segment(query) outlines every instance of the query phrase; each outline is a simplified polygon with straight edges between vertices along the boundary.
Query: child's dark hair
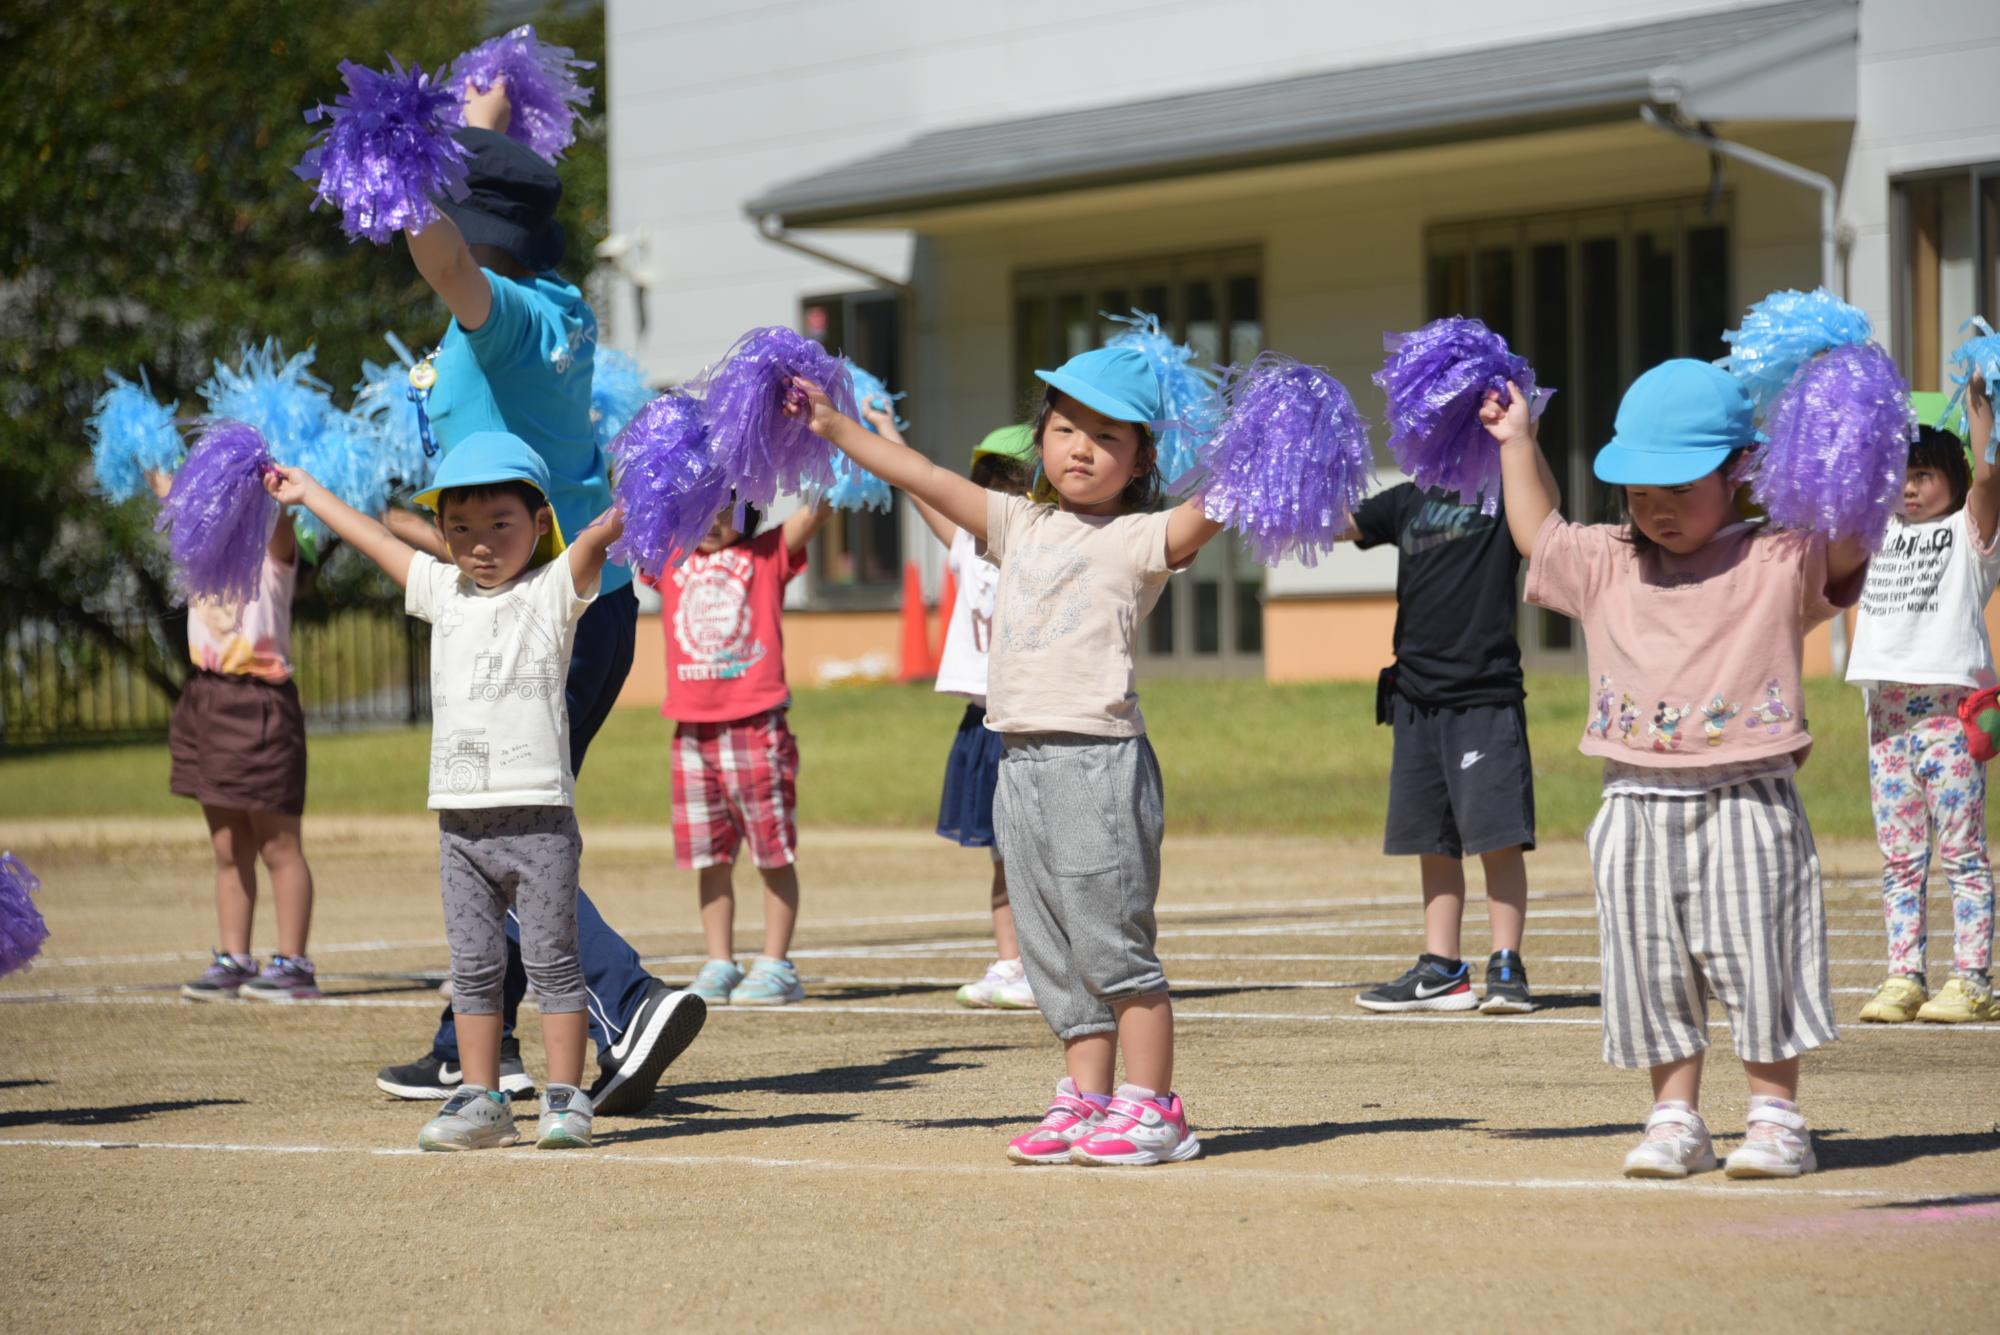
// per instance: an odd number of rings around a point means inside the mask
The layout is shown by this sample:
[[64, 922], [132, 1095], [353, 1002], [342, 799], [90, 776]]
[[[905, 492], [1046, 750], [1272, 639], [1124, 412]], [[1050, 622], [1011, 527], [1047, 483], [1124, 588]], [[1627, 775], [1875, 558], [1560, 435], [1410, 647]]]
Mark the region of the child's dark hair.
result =
[[443, 489], [439, 494], [437, 513], [439, 520], [443, 520], [447, 507], [456, 502], [504, 496], [512, 496], [520, 500], [531, 517], [544, 508], [550, 508], [552, 502], [537, 488], [526, 481], [510, 480], [506, 481]]
[[[1157, 509], [1162, 498], [1162, 489], [1157, 467], [1156, 446], [1152, 429], [1146, 423], [1130, 423], [1138, 435], [1138, 448], [1134, 456], [1133, 475], [1119, 496], [1121, 513], [1146, 513]], [[1042, 446], [1044, 434], [1060, 392], [1051, 386], [1045, 392], [1033, 419], [1032, 432], [1038, 455]], [[1050, 504], [1055, 498], [1054, 485], [1043, 474], [1029, 492], [1031, 499]]]
[[1965, 503], [1973, 479], [1965, 443], [1953, 434], [1931, 426], [1921, 426], [1917, 439], [1910, 447], [1907, 465], [1910, 469], [1925, 468], [1936, 472], [1943, 477], [1951, 489], [1952, 501], [1946, 513], [1956, 513]]
[[[1640, 527], [1632, 517], [1626, 487], [1622, 485], [1618, 487], [1619, 504], [1625, 521], [1626, 538], [1637, 554], [1643, 556], [1659, 549], [1657, 545]], [[1744, 485], [1730, 480], [1749, 448], [1741, 447], [1731, 451], [1714, 471], [1721, 474], [1734, 501]]]
[[758, 533], [762, 520], [761, 512], [753, 505], [744, 505], [741, 525], [736, 525], [735, 512], [738, 502], [732, 492], [729, 514], [732, 524], [737, 527], [739, 536], [731, 545], [749, 540]]
[[969, 472], [970, 480], [982, 488], [1017, 495], [1027, 495], [1032, 479], [1032, 468], [1021, 461], [1001, 455], [984, 454], [975, 459]]

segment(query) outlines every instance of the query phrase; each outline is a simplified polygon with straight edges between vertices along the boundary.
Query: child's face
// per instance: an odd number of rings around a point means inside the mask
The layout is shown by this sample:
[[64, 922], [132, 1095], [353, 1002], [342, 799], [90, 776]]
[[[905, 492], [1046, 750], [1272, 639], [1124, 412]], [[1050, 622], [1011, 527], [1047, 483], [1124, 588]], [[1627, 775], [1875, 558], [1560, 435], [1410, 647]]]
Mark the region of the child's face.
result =
[[1919, 465], [1908, 468], [1902, 496], [1904, 517], [1913, 522], [1923, 522], [1940, 517], [1950, 510], [1953, 498], [1950, 483], [1941, 472], [1933, 468]]
[[518, 577], [528, 569], [540, 538], [551, 530], [551, 511], [544, 506], [531, 513], [518, 494], [496, 493], [489, 495], [451, 498], [440, 516], [440, 528], [457, 567], [482, 588], [498, 587]]
[[711, 553], [733, 545], [744, 536], [733, 524], [734, 510], [733, 505], [724, 508], [718, 515], [707, 534], [698, 546], [698, 552]]
[[1134, 476], [1140, 450], [1140, 432], [1134, 424], [1109, 418], [1064, 395], [1059, 395], [1047, 418], [1040, 443], [1043, 472], [1070, 511], [1101, 514], [1118, 512], [1121, 495]]
[[1696, 551], [1735, 518], [1732, 489], [1719, 470], [1682, 486], [1626, 486], [1626, 505], [1634, 524], [1655, 544], [1678, 555]]

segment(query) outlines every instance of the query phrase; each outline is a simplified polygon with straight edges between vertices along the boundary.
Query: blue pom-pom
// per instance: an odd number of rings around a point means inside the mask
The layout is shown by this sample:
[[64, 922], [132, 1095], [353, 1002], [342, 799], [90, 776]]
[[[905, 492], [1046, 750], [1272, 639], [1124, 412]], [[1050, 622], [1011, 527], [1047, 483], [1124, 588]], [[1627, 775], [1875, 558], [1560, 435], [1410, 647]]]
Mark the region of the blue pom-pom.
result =
[[383, 245], [399, 230], [421, 231], [439, 218], [435, 197], [465, 198], [468, 154], [454, 136], [463, 123], [462, 96], [446, 80], [428, 75], [416, 64], [406, 70], [391, 56], [389, 71], [375, 71], [345, 60], [338, 69], [348, 87], [331, 108], [322, 104], [304, 113], [307, 122], [329, 121], [293, 171], [316, 189], [315, 208], [323, 201], [341, 210], [343, 230], [351, 240], [363, 237]]
[[[1975, 373], [1982, 379], [1989, 397], [2000, 393], [2000, 338], [1983, 317], [1973, 316], [1960, 331], [1977, 329], [1978, 333], [1964, 340], [1950, 357], [1954, 367], [1952, 378], [1957, 386], [1937, 424], [1942, 428], [1962, 406]], [[2000, 422], [1996, 422], [1994, 438], [1981, 442], [1971, 442], [1974, 447], [1982, 449], [1986, 463], [1993, 464], [2000, 453]]]
[[1164, 416], [1161, 422], [1149, 424], [1155, 432], [1156, 465], [1162, 481], [1170, 489], [1195, 465], [1200, 450], [1221, 424], [1222, 402], [1219, 394], [1220, 376], [1212, 370], [1194, 365], [1197, 354], [1190, 346], [1176, 343], [1162, 331], [1158, 316], [1136, 309], [1128, 317], [1106, 314], [1106, 318], [1129, 327], [1106, 340], [1107, 347], [1134, 347], [1150, 361], [1161, 386]]
[[354, 386], [353, 415], [365, 426], [373, 449], [378, 455], [390, 489], [420, 490], [428, 481], [432, 464], [424, 449], [421, 416], [407, 375], [415, 360], [393, 334], [385, 336], [402, 360], [386, 365], [364, 360], [362, 379]]
[[1873, 331], [1866, 313], [1839, 299], [1822, 287], [1809, 292], [1780, 289], [1749, 308], [1740, 328], [1722, 334], [1732, 351], [1720, 363], [1739, 379], [1760, 410], [1768, 408], [1802, 366], [1816, 356], [1831, 349], [1868, 342]]
[[[871, 404], [882, 411], [891, 413], [898, 430], [907, 429], [908, 423], [896, 412], [895, 404], [906, 395], [891, 392], [882, 380], [850, 359], [842, 358], [854, 393], [857, 410], [863, 413]], [[856, 419], [873, 432], [876, 428], [864, 414]]]
[[621, 350], [600, 345], [595, 352], [591, 390], [593, 423], [599, 445], [607, 447], [656, 394], [648, 383], [642, 367], [632, 356]]
[[50, 934], [45, 921], [33, 901], [33, 895], [41, 889], [41, 880], [11, 851], [0, 855], [0, 977], [25, 968], [37, 955]]
[[175, 423], [176, 404], [163, 406], [153, 397], [143, 369], [140, 382], [135, 384], [114, 372], [106, 372], [111, 386], [99, 397], [88, 427], [92, 442], [94, 470], [100, 492], [119, 503], [150, 491], [148, 474], [155, 471], [171, 474], [180, 464], [184, 446]]
[[265, 552], [281, 506], [265, 487], [265, 476], [274, 461], [265, 440], [255, 428], [238, 421], [204, 419], [155, 521], [155, 528], [167, 533], [182, 597], [248, 601], [258, 593]]
[[[893, 490], [888, 484], [855, 463], [844, 453], [836, 451], [831, 460], [834, 482], [821, 495], [822, 500], [834, 509], [888, 511], [893, 506]], [[899, 415], [894, 415], [894, 404], [903, 395], [891, 393], [883, 381], [849, 359], [843, 359], [858, 410], [863, 410], [858, 420], [871, 431], [877, 430], [864, 413], [869, 405], [892, 414], [898, 431], [908, 425]]]

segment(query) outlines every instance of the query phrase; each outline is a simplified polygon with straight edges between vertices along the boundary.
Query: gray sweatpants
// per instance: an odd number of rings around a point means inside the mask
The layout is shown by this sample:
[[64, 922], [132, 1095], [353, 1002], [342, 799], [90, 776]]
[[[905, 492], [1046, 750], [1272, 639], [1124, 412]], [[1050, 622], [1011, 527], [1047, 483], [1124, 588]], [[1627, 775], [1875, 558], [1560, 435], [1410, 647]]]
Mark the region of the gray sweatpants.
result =
[[1162, 779], [1148, 739], [1009, 734], [999, 768], [994, 807], [994, 835], [1005, 865], [1022, 956], [1039, 1008], [1057, 1036], [1065, 1040], [1116, 1030], [1113, 1003], [1167, 991], [1168, 984], [1156, 952], [1155, 914], [1164, 823]]
[[445, 927], [452, 958], [453, 1009], [461, 1014], [488, 1015], [501, 1012], [507, 959], [506, 914], [512, 908], [518, 921], [522, 962], [540, 1009], [545, 1014], [584, 1011], [586, 994], [579, 956], [576, 911], [582, 842], [572, 808], [551, 805], [440, 811], [440, 860]]
[[1608, 793], [1588, 835], [1597, 886], [1605, 1061], [1623, 1068], [1651, 1067], [1689, 1057], [1708, 1047], [1708, 1000], [1722, 1001], [1740, 1059], [1763, 1064], [1785, 1060], [1838, 1038], [1830, 992], [1820, 865], [1806, 816], [1790, 778], [1763, 778], [1687, 797]]

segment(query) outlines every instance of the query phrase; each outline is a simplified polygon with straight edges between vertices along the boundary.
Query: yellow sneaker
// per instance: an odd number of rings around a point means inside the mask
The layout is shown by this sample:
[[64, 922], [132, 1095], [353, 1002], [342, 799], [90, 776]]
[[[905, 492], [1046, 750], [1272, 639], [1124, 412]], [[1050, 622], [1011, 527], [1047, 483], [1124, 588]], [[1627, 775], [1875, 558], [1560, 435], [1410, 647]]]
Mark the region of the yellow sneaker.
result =
[[1915, 979], [1904, 975], [1891, 975], [1882, 985], [1876, 994], [1861, 1010], [1859, 1017], [1862, 1022], [1905, 1023], [1918, 1017], [1919, 1008], [1925, 1006], [1928, 996], [1926, 988]]
[[1941, 1023], [1961, 1023], [2000, 1019], [2000, 1010], [1996, 1010], [1993, 993], [1990, 988], [1982, 992], [1963, 978], [1955, 977], [1947, 981], [1936, 996], [1921, 1006], [1915, 1017], [1918, 1021]]

